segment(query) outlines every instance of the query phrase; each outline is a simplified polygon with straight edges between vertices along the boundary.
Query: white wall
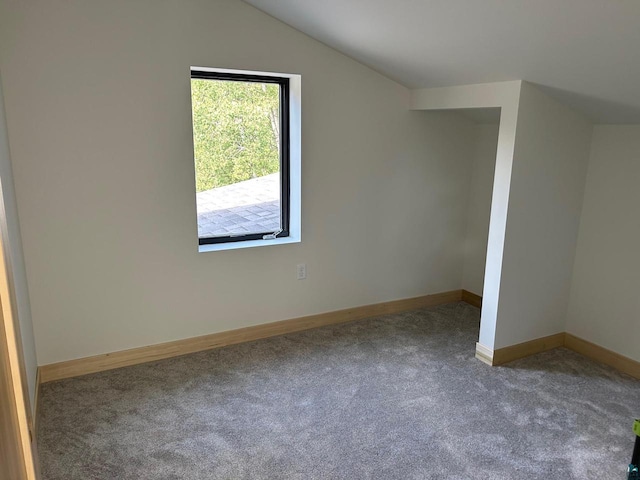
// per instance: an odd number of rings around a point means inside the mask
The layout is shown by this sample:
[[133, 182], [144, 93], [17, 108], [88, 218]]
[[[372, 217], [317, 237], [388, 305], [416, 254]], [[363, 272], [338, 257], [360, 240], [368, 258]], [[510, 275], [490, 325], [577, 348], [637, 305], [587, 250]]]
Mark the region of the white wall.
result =
[[552, 99], [530, 84], [523, 82], [521, 92], [517, 123], [503, 259], [495, 343], [495, 349], [565, 331], [566, 316], [571, 278], [589, 154], [592, 126], [588, 120]]
[[640, 254], [639, 246], [640, 228], [638, 209], [640, 201], [640, 125], [626, 126], [595, 126], [594, 131], [572, 282], [567, 324], [567, 332], [636, 360], [640, 362], [640, 349], [638, 345], [640, 334]]
[[24, 263], [21, 235], [15, 196], [13, 175], [8, 141], [2, 84], [0, 79], [0, 188], [4, 210], [0, 207], [0, 226], [5, 250], [9, 289], [14, 309], [14, 318], [18, 318], [18, 326], [20, 331], [26, 378], [28, 388], [31, 408], [35, 407], [35, 400], [37, 366], [36, 353], [27, 282]]
[[484, 124], [478, 124], [475, 128], [475, 139], [473, 156], [472, 175], [470, 187], [465, 240], [464, 260], [462, 288], [478, 295], [482, 295], [483, 290], [492, 195], [495, 170], [498, 135], [498, 125]]
[[[56, 2], [3, 2], [0, 7], [0, 67], [4, 74], [7, 114], [39, 362], [43, 364], [342, 308], [460, 288], [472, 142], [473, 127], [452, 114], [408, 111], [408, 90], [239, 1], [181, 0], [158, 2], [152, 0], [97, 2], [78, 0]], [[297, 73], [302, 74], [303, 142], [303, 219], [301, 244], [198, 254], [192, 157], [189, 65]], [[295, 265], [307, 262], [308, 280], [295, 280]]]

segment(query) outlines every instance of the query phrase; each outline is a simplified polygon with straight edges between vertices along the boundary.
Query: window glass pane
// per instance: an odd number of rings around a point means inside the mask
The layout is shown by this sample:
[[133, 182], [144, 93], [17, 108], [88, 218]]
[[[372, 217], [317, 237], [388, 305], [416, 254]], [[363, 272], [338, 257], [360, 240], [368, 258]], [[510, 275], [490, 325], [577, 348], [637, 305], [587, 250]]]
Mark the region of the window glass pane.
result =
[[273, 232], [281, 229], [280, 168], [280, 88], [279, 84], [225, 80], [191, 79], [198, 222], [199, 238], [242, 235]]

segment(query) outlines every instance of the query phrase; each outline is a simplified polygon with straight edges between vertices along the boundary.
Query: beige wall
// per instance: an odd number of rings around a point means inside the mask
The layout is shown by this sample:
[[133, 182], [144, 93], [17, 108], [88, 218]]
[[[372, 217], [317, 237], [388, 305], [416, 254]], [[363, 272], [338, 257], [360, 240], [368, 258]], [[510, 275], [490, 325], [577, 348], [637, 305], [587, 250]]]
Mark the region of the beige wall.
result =
[[639, 251], [640, 227], [638, 208], [640, 204], [640, 125], [627, 126], [595, 126], [594, 132], [572, 282], [567, 324], [567, 332], [634, 359], [640, 362], [640, 350], [638, 342], [640, 335], [640, 255]]
[[[472, 145], [473, 125], [452, 114], [408, 111], [408, 90], [241, 2], [216, 0], [130, 1], [1, 2], [0, 6], [0, 68], [3, 72], [9, 133], [39, 362], [43, 364], [358, 305], [460, 288]], [[298, 73], [302, 75], [302, 192], [303, 215], [301, 244], [198, 254], [197, 247], [190, 116], [189, 65]], [[294, 267], [306, 261], [309, 278], [297, 282]]]
[[462, 288], [481, 296], [483, 291], [492, 195], [495, 170], [498, 135], [498, 125], [480, 124], [475, 127], [475, 147], [473, 157], [472, 176], [469, 194], [467, 227], [466, 228]]

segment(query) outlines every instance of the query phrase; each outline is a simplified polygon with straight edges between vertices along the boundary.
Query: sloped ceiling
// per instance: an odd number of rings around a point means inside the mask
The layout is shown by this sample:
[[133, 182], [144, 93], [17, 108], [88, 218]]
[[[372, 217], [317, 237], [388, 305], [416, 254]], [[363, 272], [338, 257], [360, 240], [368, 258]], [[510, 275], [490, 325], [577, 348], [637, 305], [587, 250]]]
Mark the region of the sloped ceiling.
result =
[[586, 114], [597, 123], [640, 123], [640, 0], [315, 0], [244, 0], [259, 9], [408, 87], [435, 87], [523, 79], [539, 85], [544, 91]]

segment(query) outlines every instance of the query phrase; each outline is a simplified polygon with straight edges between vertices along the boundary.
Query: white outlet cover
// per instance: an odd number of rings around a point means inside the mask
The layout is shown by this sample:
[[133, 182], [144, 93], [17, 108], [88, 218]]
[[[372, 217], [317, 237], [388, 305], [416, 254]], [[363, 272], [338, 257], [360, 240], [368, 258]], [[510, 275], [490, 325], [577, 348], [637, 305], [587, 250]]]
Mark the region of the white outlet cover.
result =
[[306, 279], [306, 264], [298, 264], [297, 267], [297, 276], [298, 280]]

